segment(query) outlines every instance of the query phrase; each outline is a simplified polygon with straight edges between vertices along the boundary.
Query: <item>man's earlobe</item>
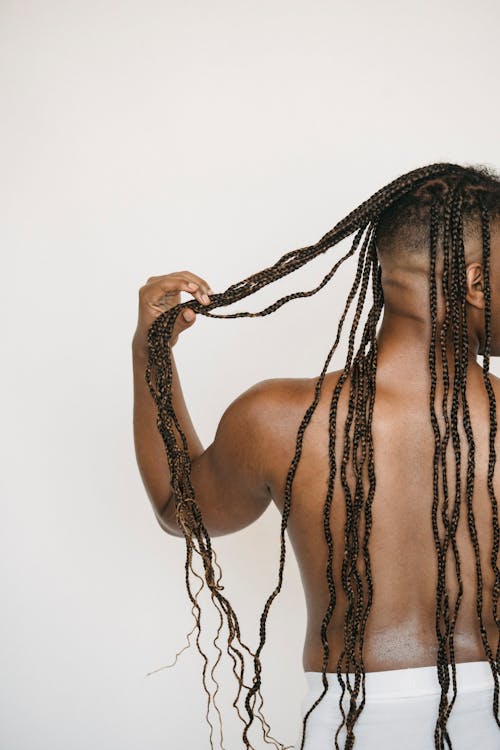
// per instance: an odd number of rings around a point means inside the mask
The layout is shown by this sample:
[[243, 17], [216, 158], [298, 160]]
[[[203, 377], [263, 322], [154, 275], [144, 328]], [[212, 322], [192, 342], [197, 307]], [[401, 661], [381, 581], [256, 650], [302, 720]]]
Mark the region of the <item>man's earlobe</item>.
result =
[[484, 296], [484, 283], [483, 270], [481, 265], [478, 261], [470, 264], [466, 268], [466, 301], [470, 304], [480, 309], [484, 309], [485, 305]]

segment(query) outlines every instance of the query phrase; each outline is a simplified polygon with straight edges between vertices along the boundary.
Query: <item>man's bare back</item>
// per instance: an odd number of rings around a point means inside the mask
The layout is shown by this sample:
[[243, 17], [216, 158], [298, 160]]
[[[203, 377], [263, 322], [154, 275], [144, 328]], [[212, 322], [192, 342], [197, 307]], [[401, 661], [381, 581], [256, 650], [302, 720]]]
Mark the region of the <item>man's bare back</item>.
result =
[[[434, 665], [437, 657], [437, 637], [435, 629], [437, 558], [431, 519], [433, 496], [432, 474], [434, 438], [430, 417], [428, 385], [395, 384], [378, 371], [372, 427], [376, 481], [369, 546], [374, 593], [364, 635], [363, 655], [365, 672]], [[326, 573], [328, 550], [323, 528], [323, 514], [329, 471], [328, 442], [328, 421], [332, 393], [341, 371], [328, 373], [323, 382], [320, 399], [304, 437], [300, 459], [292, 486], [292, 503], [287, 529], [299, 566], [307, 604], [308, 620], [302, 662], [305, 671], [322, 671], [323, 649], [320, 633], [329, 598]], [[493, 541], [491, 503], [487, 489], [489, 406], [480, 365], [469, 366], [467, 395], [475, 444], [475, 479], [473, 506], [481, 559], [483, 587], [483, 620], [493, 654], [499, 638], [492, 611], [493, 574], [490, 559]], [[474, 552], [468, 528], [465, 498], [467, 447], [460, 408], [458, 417], [461, 446], [462, 499], [457, 535], [463, 593], [455, 628], [454, 645], [455, 663], [486, 660], [476, 610], [476, 572]], [[286, 475], [295, 451], [298, 427], [313, 399], [317, 378], [280, 380], [280, 402], [286, 405], [279, 420], [273, 418], [273, 468], [270, 490], [278, 510], [283, 512]], [[338, 656], [344, 647], [343, 630], [347, 599], [341, 583], [341, 568], [344, 552], [345, 499], [340, 474], [349, 389], [349, 379], [343, 384], [337, 411], [336, 472], [331, 514], [331, 528], [334, 549], [333, 570], [337, 603], [327, 632], [330, 655], [327, 671], [336, 672]], [[454, 504], [456, 461], [450, 435], [447, 454], [448, 514], [450, 518]], [[451, 613], [458, 593], [454, 554], [450, 543], [447, 558], [447, 583]], [[363, 511], [358, 535], [360, 547], [358, 568], [365, 586], [364, 607], [368, 596], [365, 578], [362, 545], [365, 528]], [[496, 498], [500, 497], [500, 467], [496, 467], [493, 480]], [[441, 489], [437, 520], [441, 540], [444, 534], [441, 512], [443, 498]], [[442, 434], [441, 394], [438, 388], [435, 403]], [[498, 409], [500, 397], [500, 380], [491, 375]], [[350, 459], [347, 466], [347, 480], [353, 492], [354, 478]], [[365, 497], [369, 485], [365, 462]], [[500, 439], [497, 434], [496, 449], [500, 454]], [[452, 382], [448, 399], [451, 406]]]

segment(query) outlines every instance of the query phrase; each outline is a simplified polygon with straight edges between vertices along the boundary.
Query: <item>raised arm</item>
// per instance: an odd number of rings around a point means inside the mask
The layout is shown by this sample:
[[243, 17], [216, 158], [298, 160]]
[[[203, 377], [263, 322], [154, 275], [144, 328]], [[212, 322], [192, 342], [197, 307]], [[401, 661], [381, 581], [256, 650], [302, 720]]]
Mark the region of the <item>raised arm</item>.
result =
[[[263, 381], [251, 387], [232, 402], [222, 415], [213, 443], [205, 451], [198, 437], [183, 396], [180, 380], [172, 349], [172, 397], [174, 409], [188, 443], [192, 467], [191, 479], [204, 524], [211, 536], [229, 534], [245, 527], [260, 517], [271, 501], [268, 469], [272, 464], [271, 436], [268, 417], [276, 400], [276, 381]], [[163, 440], [156, 425], [157, 411], [145, 379], [147, 360], [147, 331], [156, 316], [179, 303], [181, 290], [190, 291], [203, 303], [209, 303], [198, 292], [189, 288], [189, 282], [192, 277], [202, 290], [211, 291], [204, 280], [187, 271], [159, 277], [151, 277], [139, 293], [139, 320], [132, 344], [134, 383], [134, 436], [136, 456], [143, 483], [160, 526], [167, 533], [174, 536], [184, 536], [175, 518], [175, 505], [170, 482], [170, 470]], [[181, 331], [190, 326], [195, 318], [195, 313], [190, 309], [191, 321], [185, 321], [179, 315], [174, 327], [171, 343], [173, 349]]]
[[[139, 289], [139, 307], [137, 327], [132, 342], [133, 375], [134, 383], [133, 426], [136, 458], [143, 483], [157, 517], [161, 516], [171, 492], [169, 467], [164, 443], [156, 424], [156, 406], [145, 380], [145, 374], [147, 362], [147, 332], [150, 326], [162, 312], [180, 303], [180, 291], [190, 292], [203, 304], [209, 304], [201, 295], [211, 289], [204, 280], [187, 271], [182, 271], [162, 276], [149, 278], [144, 286]], [[173, 375], [173, 405], [187, 439], [191, 454], [191, 461], [203, 453], [203, 447], [196, 432], [185, 403], [174, 358], [172, 355]], [[191, 318], [187, 321], [179, 314], [175, 324], [171, 341], [172, 348], [182, 331], [192, 326], [197, 315], [191, 310], [187, 310]]]

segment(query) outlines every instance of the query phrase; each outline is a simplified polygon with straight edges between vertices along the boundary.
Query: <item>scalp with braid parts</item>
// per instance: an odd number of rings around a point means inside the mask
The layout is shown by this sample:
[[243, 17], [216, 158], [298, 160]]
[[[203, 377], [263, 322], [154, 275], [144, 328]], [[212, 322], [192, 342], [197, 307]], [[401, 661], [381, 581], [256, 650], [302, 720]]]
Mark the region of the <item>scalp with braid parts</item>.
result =
[[[485, 653], [494, 677], [493, 713], [498, 726], [499, 650], [493, 655], [482, 618], [482, 576], [472, 499], [474, 476], [474, 442], [465, 390], [468, 355], [466, 316], [464, 236], [476, 231], [482, 238], [484, 275], [485, 319], [484, 384], [489, 400], [490, 429], [489, 434], [488, 493], [492, 509], [493, 547], [490, 559], [494, 575], [493, 614], [496, 625], [500, 626], [497, 612], [500, 577], [497, 561], [499, 545], [498, 508], [492, 485], [495, 464], [496, 404], [489, 373], [491, 337], [491, 307], [489, 269], [491, 220], [500, 217], [500, 177], [486, 166], [437, 163], [409, 171], [380, 189], [338, 223], [315, 244], [287, 252], [272, 265], [228, 287], [225, 292], [211, 295], [211, 303], [206, 306], [192, 299], [160, 315], [149, 328], [146, 380], [157, 407], [157, 425], [166, 447], [176, 508], [176, 518], [186, 540], [185, 580], [198, 631], [200, 627], [199, 591], [192, 594], [190, 572], [210, 588], [211, 600], [228, 627], [227, 652], [232, 659], [239, 690], [233, 703], [244, 726], [242, 735], [246, 748], [253, 748], [247, 734], [256, 715], [262, 723], [265, 743], [285, 748], [268, 734], [269, 727], [259, 708], [254, 712], [257, 693], [262, 707], [260, 656], [266, 640], [266, 621], [272, 603], [282, 588], [285, 555], [285, 533], [290, 512], [293, 480], [299, 463], [304, 434], [318, 403], [326, 371], [339, 342], [345, 317], [358, 290], [359, 294], [350, 334], [346, 362], [332, 395], [329, 428], [330, 472], [323, 516], [325, 540], [329, 550], [326, 574], [330, 596], [320, 632], [324, 653], [322, 675], [324, 690], [304, 717], [301, 750], [304, 746], [308, 717], [326, 694], [329, 651], [327, 629], [335, 608], [336, 594], [332, 570], [333, 546], [330, 519], [334, 481], [337, 470], [335, 454], [337, 404], [342, 385], [350, 375], [349, 403], [340, 473], [346, 506], [344, 537], [346, 554], [342, 567], [342, 584], [348, 600], [344, 624], [344, 648], [337, 663], [337, 675], [342, 691], [339, 702], [343, 720], [334, 737], [337, 750], [339, 730], [346, 724], [346, 750], [355, 748], [355, 723], [365, 704], [365, 672], [362, 658], [364, 633], [374, 594], [368, 543], [372, 524], [372, 505], [376, 484], [372, 427], [377, 361], [376, 327], [384, 304], [380, 261], [395, 265], [418, 253], [430, 256], [429, 302], [432, 325], [429, 364], [431, 378], [430, 417], [435, 436], [432, 524], [438, 568], [436, 599], [437, 671], [442, 692], [434, 733], [435, 749], [453, 748], [446, 726], [457, 693], [453, 637], [462, 590], [456, 534], [460, 504], [460, 439], [458, 431], [458, 409], [461, 402], [468, 449], [466, 500], [468, 526], [476, 560], [478, 624]], [[315, 398], [306, 411], [297, 433], [296, 450], [287, 474], [281, 528], [281, 549], [277, 585], [268, 597], [260, 619], [260, 641], [255, 653], [242, 642], [238, 619], [220, 584], [222, 574], [191, 485], [191, 464], [187, 442], [172, 405], [172, 365], [169, 341], [179, 308], [188, 307], [212, 319], [267, 316], [295, 298], [314, 295], [332, 278], [340, 264], [358, 251], [359, 257], [355, 278], [338, 325], [337, 334], [315, 388]], [[260, 311], [220, 315], [211, 311], [244, 299], [269, 284], [293, 272], [355, 232], [353, 244], [313, 290], [286, 295]], [[443, 415], [447, 424], [444, 436], [440, 433], [434, 406], [437, 380], [436, 349], [439, 344], [444, 355], [446, 333], [452, 333], [454, 352], [454, 375], [451, 411], [448, 415], [449, 372], [443, 357]], [[448, 504], [445, 454], [451, 436], [458, 466], [455, 499], [451, 520], [445, 512]], [[451, 617], [446, 585], [446, 555], [450, 543], [455, 557], [460, 590]], [[447, 310], [437, 343], [436, 262], [439, 247], [442, 251], [442, 289]], [[362, 511], [365, 518], [365, 534], [362, 542], [368, 597], [366, 602], [357, 562], [360, 551], [358, 528]], [[370, 280], [373, 302], [366, 319], [359, 348], [355, 354], [354, 343]], [[437, 524], [440, 470], [443, 480], [445, 536], [440, 540]], [[254, 671], [252, 686], [244, 683], [245, 659], [236, 642], [252, 656]], [[346, 686], [341, 674], [355, 672], [355, 686], [347, 680], [351, 706], [346, 716], [341, 703]], [[347, 461], [351, 460], [356, 480], [354, 494], [346, 481]], [[193, 568], [193, 552], [201, 557], [204, 579]], [[197, 639], [197, 646], [204, 659], [203, 682], [210, 703], [211, 695], [204, 680], [208, 660]], [[248, 721], [242, 717], [237, 703], [242, 689]], [[451, 664], [454, 694], [450, 705], [447, 697]], [[369, 487], [363, 486], [363, 467], [367, 464]], [[362, 683], [362, 700], [356, 704]]]

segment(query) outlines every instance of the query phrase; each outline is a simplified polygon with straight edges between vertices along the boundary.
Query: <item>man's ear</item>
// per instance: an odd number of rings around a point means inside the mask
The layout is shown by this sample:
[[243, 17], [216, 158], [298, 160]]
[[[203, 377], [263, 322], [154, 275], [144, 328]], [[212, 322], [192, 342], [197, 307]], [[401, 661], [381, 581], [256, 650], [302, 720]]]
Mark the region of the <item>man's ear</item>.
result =
[[485, 305], [484, 294], [484, 284], [483, 269], [481, 263], [477, 262], [472, 262], [466, 268], [466, 301], [473, 306], [479, 309], [484, 309]]

